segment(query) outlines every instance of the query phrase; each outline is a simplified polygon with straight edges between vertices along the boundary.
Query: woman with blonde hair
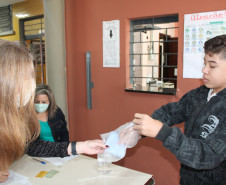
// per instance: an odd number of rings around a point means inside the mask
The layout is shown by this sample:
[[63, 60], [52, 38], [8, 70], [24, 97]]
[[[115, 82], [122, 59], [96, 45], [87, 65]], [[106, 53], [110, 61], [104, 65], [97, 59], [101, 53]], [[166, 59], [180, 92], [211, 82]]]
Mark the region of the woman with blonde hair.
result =
[[[9, 174], [7, 171], [12, 163], [20, 158], [28, 148], [41, 147], [43, 143], [36, 140], [40, 132], [40, 127], [34, 106], [35, 77], [35, 74], [32, 55], [27, 51], [24, 45], [17, 42], [8, 41], [0, 39], [0, 152], [0, 182], [4, 182], [7, 178]], [[60, 152], [69, 155], [78, 153], [95, 154], [102, 153], [106, 147], [101, 140], [95, 140], [91, 141], [75, 142], [70, 143], [66, 142], [62, 148], [60, 148], [53, 145], [46, 144], [46, 150], [50, 151], [56, 149]]]
[[39, 124], [36, 118], [35, 113], [34, 104], [35, 78], [34, 80], [35, 75], [32, 55], [26, 50], [24, 46], [19, 43], [4, 40], [0, 40], [0, 152], [0, 182], [5, 180], [8, 175], [7, 169], [10, 167], [11, 163], [20, 158], [24, 153], [26, 146], [32, 141], [39, 135]]

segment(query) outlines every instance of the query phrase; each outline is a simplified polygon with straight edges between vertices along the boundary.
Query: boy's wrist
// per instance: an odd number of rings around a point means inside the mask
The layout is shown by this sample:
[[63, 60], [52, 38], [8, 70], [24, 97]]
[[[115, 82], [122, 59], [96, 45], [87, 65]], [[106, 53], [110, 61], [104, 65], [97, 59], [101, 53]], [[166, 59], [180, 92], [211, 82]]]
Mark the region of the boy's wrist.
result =
[[163, 125], [159, 132], [158, 133], [155, 138], [163, 142], [164, 142], [167, 137], [168, 137], [171, 132], [171, 128], [166, 124], [163, 123]]

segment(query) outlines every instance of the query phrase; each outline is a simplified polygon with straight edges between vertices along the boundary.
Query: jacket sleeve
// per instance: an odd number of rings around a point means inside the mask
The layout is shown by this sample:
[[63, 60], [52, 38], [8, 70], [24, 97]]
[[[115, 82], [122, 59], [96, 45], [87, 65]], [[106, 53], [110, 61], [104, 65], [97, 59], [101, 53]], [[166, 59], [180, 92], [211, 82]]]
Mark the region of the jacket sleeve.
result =
[[165, 124], [155, 138], [163, 142], [163, 146], [165, 147], [173, 153], [181, 163], [187, 166], [191, 167], [195, 169], [213, 169], [223, 162], [226, 158], [226, 131], [226, 126], [219, 129], [210, 134], [205, 140], [190, 138], [184, 135], [179, 128], [175, 127], [171, 128]]
[[67, 123], [65, 119], [65, 116], [60, 108], [58, 108], [58, 113], [60, 117], [62, 125], [61, 124], [60, 135], [60, 141], [63, 142], [68, 142], [69, 140], [69, 133], [67, 127]]
[[151, 116], [152, 118], [160, 121], [170, 126], [181, 123], [187, 120], [189, 116], [190, 112], [189, 110], [191, 106], [189, 104], [188, 100], [190, 99], [191, 93], [187, 93], [181, 98], [179, 102], [174, 102], [164, 105], [155, 111], [154, 112]]
[[185, 135], [179, 128], [170, 126], [178, 123], [187, 122], [194, 117], [194, 116], [199, 109], [202, 108], [201, 101], [205, 102], [205, 98], [204, 95], [200, 94], [199, 90], [191, 91], [183, 96], [179, 102], [171, 103], [164, 106], [154, 112], [152, 116], [155, 119], [162, 121], [164, 124], [162, 128], [156, 137], [156, 139], [162, 141], [164, 147], [165, 147], [174, 154], [181, 163], [192, 168], [197, 169], [212, 169], [216, 167], [223, 162], [226, 158], [226, 125], [222, 124], [221, 128], [217, 129], [206, 138], [204, 139], [196, 139]]
[[42, 157], [64, 157], [68, 156], [67, 147], [68, 149], [69, 142], [52, 142], [41, 140], [36, 140], [31, 143], [30, 144], [27, 148], [26, 152], [29, 156]]

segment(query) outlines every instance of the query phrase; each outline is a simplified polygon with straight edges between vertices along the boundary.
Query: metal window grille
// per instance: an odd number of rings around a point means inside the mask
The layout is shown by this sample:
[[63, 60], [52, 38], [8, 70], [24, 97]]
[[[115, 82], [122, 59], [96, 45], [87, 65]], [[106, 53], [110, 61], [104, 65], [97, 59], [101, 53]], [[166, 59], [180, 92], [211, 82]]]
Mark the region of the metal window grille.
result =
[[177, 82], [177, 65], [178, 43], [178, 15], [173, 15], [173, 16], [150, 18], [148, 19], [144, 19], [132, 20], [130, 22], [130, 83], [135, 87], [140, 87], [161, 86], [167, 88], [176, 88]]
[[13, 30], [12, 15], [12, 10], [11, 5], [7, 5], [9, 6], [0, 7], [0, 36], [10, 34], [12, 34]]
[[20, 40], [24, 41], [26, 40], [39, 39], [43, 37], [44, 37], [44, 15], [37, 15], [39, 16], [27, 17], [29, 18], [20, 19], [19, 25], [20, 29]]
[[39, 16], [27, 17], [29, 18], [20, 19], [19, 23], [20, 31], [20, 40], [26, 42], [29, 50], [33, 53], [34, 59], [34, 63], [36, 71], [36, 84], [41, 84], [45, 83], [45, 72], [44, 68], [45, 60], [45, 42], [44, 19], [44, 15], [37, 15]]

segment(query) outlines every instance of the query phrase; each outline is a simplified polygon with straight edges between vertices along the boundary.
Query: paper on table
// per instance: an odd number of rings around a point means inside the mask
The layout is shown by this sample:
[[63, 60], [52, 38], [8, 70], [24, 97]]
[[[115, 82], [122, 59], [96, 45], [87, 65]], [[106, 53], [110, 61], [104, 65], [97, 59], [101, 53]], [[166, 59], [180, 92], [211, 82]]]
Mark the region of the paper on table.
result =
[[4, 182], [0, 184], [3, 185], [33, 185], [33, 184], [29, 182], [28, 177], [24, 176], [21, 175], [11, 170], [9, 170], [10, 175], [9, 176], [7, 180]]
[[73, 159], [79, 155], [70, 155], [72, 156], [65, 157], [63, 158], [59, 157], [55, 157], [41, 158], [44, 159], [46, 161], [47, 161], [57, 166], [61, 166], [66, 162]]

